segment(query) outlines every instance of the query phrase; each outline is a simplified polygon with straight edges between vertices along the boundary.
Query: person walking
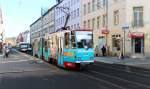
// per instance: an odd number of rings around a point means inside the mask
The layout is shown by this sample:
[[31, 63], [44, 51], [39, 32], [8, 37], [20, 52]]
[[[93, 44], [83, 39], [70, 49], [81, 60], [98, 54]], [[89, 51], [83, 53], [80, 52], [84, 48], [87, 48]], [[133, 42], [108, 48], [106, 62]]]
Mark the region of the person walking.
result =
[[106, 47], [104, 46], [101, 48], [103, 56], [106, 56]]

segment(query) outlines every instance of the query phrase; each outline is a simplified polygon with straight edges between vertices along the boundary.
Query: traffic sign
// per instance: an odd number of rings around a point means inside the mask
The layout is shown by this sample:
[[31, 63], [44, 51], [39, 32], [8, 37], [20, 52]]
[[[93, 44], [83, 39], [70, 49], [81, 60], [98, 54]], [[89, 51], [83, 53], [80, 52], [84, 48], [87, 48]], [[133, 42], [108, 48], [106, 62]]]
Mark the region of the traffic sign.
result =
[[124, 30], [129, 29], [129, 25], [126, 24], [122, 26], [123, 31]]

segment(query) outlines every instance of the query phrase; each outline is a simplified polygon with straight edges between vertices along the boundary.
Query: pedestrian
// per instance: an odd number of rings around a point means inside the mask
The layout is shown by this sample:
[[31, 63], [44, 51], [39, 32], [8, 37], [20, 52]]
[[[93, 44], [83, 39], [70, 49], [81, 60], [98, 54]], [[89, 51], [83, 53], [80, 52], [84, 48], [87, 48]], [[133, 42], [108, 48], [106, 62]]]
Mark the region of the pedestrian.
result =
[[103, 56], [106, 56], [106, 47], [104, 46], [101, 48]]
[[6, 55], [6, 46], [4, 42], [3, 47], [3, 56], [5, 59]]

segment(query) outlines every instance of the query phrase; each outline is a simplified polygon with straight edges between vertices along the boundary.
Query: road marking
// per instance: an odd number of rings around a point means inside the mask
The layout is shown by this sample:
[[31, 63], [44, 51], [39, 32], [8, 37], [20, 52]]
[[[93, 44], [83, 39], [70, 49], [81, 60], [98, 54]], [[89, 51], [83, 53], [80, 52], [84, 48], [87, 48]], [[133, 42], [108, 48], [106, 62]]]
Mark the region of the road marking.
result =
[[30, 61], [28, 60], [16, 60], [14, 61], [1, 61], [0, 63], [3, 64], [8, 63], [12, 63], [23, 62]]

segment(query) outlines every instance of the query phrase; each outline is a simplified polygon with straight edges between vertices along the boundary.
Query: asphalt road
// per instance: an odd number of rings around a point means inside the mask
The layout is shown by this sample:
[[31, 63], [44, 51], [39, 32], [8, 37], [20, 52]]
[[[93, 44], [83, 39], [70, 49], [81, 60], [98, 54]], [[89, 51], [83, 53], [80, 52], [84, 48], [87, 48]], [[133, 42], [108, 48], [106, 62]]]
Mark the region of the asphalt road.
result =
[[17, 52], [13, 50], [7, 59], [0, 58], [0, 89], [150, 89], [150, 72], [149, 70], [139, 69], [133, 67], [129, 67], [122, 65], [106, 64], [102, 63], [98, 63], [98, 62], [93, 65], [88, 66], [88, 67], [83, 70], [79, 71], [73, 71], [60, 68], [56, 67], [56, 66], [45, 63], [40, 60], [34, 58], [30, 56], [20, 53]]

